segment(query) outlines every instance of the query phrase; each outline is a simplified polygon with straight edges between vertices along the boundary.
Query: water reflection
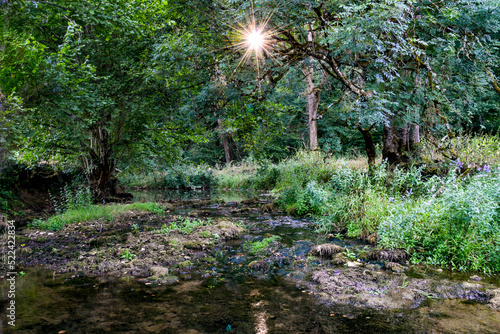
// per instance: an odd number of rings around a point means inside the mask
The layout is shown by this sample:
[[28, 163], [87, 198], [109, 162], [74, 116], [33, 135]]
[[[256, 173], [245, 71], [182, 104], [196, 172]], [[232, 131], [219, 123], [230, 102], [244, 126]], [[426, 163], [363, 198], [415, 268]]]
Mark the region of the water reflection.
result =
[[[233, 333], [451, 333], [496, 333], [500, 322], [500, 313], [492, 311], [484, 305], [465, 303], [456, 300], [433, 302], [416, 310], [382, 311], [360, 310], [344, 306], [321, 304], [317, 299], [284, 280], [224, 279], [213, 285], [200, 278], [183, 279], [179, 284], [169, 286], [157, 285], [148, 285], [133, 277], [113, 279], [63, 276], [53, 277], [52, 273], [41, 270], [29, 270], [27, 275], [18, 279], [17, 318], [16, 329], [4, 326], [5, 333], [57, 333], [64, 331], [71, 333], [226, 333], [228, 329]], [[0, 287], [5, 301], [5, 281]]]

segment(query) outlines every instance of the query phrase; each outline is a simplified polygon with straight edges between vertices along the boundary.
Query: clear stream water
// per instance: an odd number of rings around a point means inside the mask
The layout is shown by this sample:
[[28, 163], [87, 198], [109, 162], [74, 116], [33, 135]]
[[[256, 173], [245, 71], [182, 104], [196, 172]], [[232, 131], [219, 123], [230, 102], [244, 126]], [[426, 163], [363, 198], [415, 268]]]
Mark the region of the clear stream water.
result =
[[[212, 270], [214, 275], [200, 275], [198, 271], [186, 271], [179, 274], [179, 282], [167, 285], [147, 283], [136, 277], [90, 277], [70, 275], [56, 275], [52, 272], [36, 268], [25, 268], [26, 275], [16, 279], [16, 327], [8, 326], [5, 316], [8, 286], [4, 280], [0, 281], [1, 308], [0, 333], [253, 333], [500, 333], [500, 314], [482, 304], [459, 300], [429, 300], [417, 309], [381, 311], [338, 305], [323, 301], [308, 292], [305, 286], [297, 286], [296, 282], [286, 278], [287, 270], [286, 256], [283, 264], [276, 269], [272, 275], [253, 275], [241, 270], [243, 263], [247, 263], [251, 257], [242, 247], [243, 240], [231, 242], [213, 252], [218, 258], [218, 266], [212, 268], [207, 263], [205, 270]], [[244, 239], [258, 239], [265, 234], [280, 235], [283, 243], [293, 248], [295, 254], [305, 255], [313, 244], [324, 242], [325, 237], [314, 233], [307, 226], [310, 221], [285, 218], [274, 215], [246, 214], [233, 217], [253, 226]], [[137, 199], [164, 198], [173, 195], [162, 193], [136, 193]], [[179, 208], [174, 214], [189, 214], [196, 210], [215, 210], [215, 205], [204, 208]], [[218, 200], [234, 201], [244, 194], [216, 194]], [[185, 198], [186, 194], [176, 194]]]

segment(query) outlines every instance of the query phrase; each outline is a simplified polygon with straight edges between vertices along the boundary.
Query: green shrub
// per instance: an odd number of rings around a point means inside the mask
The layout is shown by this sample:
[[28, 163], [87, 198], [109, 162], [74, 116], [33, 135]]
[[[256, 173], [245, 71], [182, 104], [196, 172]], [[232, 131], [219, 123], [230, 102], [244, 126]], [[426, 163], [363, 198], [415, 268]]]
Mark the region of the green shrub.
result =
[[75, 210], [85, 208], [89, 206], [93, 203], [93, 198], [91, 189], [87, 185], [87, 187], [81, 185], [79, 186], [65, 185], [61, 190], [59, 199], [53, 196], [49, 192], [52, 202], [57, 213], [62, 213], [68, 210]]
[[382, 246], [392, 248], [403, 248], [413, 254], [412, 258], [413, 262], [423, 262], [439, 265], [446, 265], [458, 271], [477, 270], [488, 272], [500, 272], [500, 258], [498, 254], [500, 246], [500, 172], [497, 168], [490, 173], [480, 173], [466, 180], [458, 180], [453, 170], [444, 182], [441, 195], [436, 197], [431, 194], [418, 199], [408, 198], [404, 200], [398, 201], [387, 218], [380, 225], [378, 229], [379, 242]]

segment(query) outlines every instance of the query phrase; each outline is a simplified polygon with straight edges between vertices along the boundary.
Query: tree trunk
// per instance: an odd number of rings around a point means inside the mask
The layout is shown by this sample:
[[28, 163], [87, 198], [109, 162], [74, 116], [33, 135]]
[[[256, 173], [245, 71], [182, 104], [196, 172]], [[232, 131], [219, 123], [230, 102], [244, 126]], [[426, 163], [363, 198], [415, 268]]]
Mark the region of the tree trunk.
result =
[[229, 144], [228, 136], [225, 134], [223, 134], [222, 137], [223, 144], [225, 156], [226, 164], [229, 164], [231, 161], [230, 149]]
[[410, 148], [413, 152], [415, 150], [420, 142], [420, 129], [419, 124], [414, 124], [411, 128], [411, 132], [409, 140]]
[[[317, 123], [318, 115], [317, 113], [318, 109], [321, 90], [326, 81], [327, 77], [327, 73], [324, 71], [322, 71], [322, 77], [321, 82], [317, 85], [315, 85], [314, 80], [314, 68], [312, 65], [313, 59], [314, 58], [310, 57], [310, 64], [302, 69], [302, 71], [305, 77], [307, 90], [308, 102], [308, 116], [309, 138], [309, 147], [311, 151], [318, 149], [318, 140]], [[314, 34], [313, 30], [312, 25], [310, 25], [308, 35], [308, 41], [312, 46], [314, 42]]]
[[369, 170], [373, 170], [373, 168], [375, 165], [376, 155], [376, 151], [374, 143], [372, 134], [371, 133], [373, 126], [364, 129], [360, 126], [358, 124], [358, 129], [362, 134], [364, 139], [365, 145], [365, 150], [367, 155], [368, 161]]
[[89, 155], [91, 156], [84, 159], [84, 165], [86, 169], [86, 176], [94, 195], [95, 201], [101, 201], [109, 194], [108, 184], [114, 172], [116, 165], [115, 159], [112, 157], [113, 153], [113, 150], [110, 144], [108, 143], [109, 137], [108, 131], [101, 125], [97, 125], [92, 131], [91, 146], [90, 144]]
[[313, 67], [308, 67], [303, 71], [306, 76], [306, 80], [308, 92], [308, 115], [309, 137], [309, 142], [310, 150], [316, 150], [318, 146], [317, 131], [317, 111], [319, 103], [319, 92], [315, 88], [313, 81], [313, 75], [314, 71]]
[[389, 115], [386, 123], [384, 124], [383, 137], [382, 158], [387, 161], [390, 170], [400, 163], [399, 147], [398, 142], [398, 133], [395, 127], [394, 122], [394, 115]]
[[230, 163], [232, 159], [231, 158], [229, 142], [229, 139], [227, 134], [223, 132], [223, 123], [222, 119], [218, 119], [218, 126], [221, 133], [220, 137], [221, 137], [224, 150], [226, 164], [228, 164]]
[[308, 115], [309, 137], [309, 144], [310, 150], [316, 150], [318, 147], [318, 134], [317, 129], [318, 109], [320, 97], [321, 90], [326, 80], [326, 74], [323, 70], [321, 83], [317, 87], [314, 83], [314, 69], [311, 65], [307, 67], [302, 69], [302, 71], [305, 77], [307, 87], [308, 105]]
[[410, 150], [409, 140], [410, 138], [410, 126], [409, 124], [405, 124], [404, 126], [398, 129], [398, 152], [400, 156], [404, 154], [404, 152], [409, 152]]

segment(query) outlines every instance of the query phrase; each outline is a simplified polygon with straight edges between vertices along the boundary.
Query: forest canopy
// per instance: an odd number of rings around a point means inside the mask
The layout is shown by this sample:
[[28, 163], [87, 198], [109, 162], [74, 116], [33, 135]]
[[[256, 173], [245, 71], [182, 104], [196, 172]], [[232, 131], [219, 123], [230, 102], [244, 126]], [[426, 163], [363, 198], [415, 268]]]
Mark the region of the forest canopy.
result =
[[442, 1], [412, 0], [357, 1], [353, 0], [265, 1], [116, 0], [112, 1], [21, 1], [5, 0], [0, 3], [2, 13], [0, 55], [0, 161], [3, 165], [15, 160], [30, 164], [47, 162], [67, 168], [81, 168], [98, 199], [104, 197], [109, 183], [119, 169], [139, 165], [147, 169], [184, 161], [213, 164], [248, 158], [278, 160], [289, 156], [301, 149], [317, 150], [336, 155], [355, 151], [364, 153], [371, 169], [379, 153], [392, 166], [418, 161], [423, 141], [437, 149], [450, 161], [459, 158], [450, 141], [459, 136], [498, 133], [500, 108], [499, 67], [500, 1], [446, 0]]

